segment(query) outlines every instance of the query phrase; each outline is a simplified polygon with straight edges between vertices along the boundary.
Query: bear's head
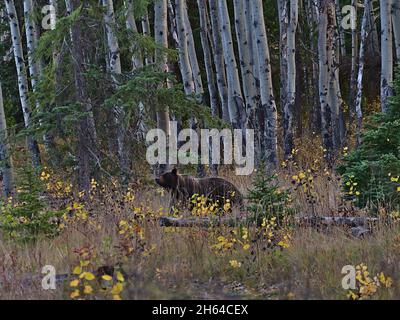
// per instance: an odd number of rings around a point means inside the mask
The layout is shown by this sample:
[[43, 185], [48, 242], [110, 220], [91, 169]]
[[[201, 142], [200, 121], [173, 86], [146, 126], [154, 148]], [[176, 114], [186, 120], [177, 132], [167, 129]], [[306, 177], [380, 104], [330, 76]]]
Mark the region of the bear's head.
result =
[[176, 168], [175, 167], [172, 171], [163, 173], [161, 176], [155, 179], [156, 183], [160, 186], [168, 190], [176, 190], [178, 186], [178, 172]]

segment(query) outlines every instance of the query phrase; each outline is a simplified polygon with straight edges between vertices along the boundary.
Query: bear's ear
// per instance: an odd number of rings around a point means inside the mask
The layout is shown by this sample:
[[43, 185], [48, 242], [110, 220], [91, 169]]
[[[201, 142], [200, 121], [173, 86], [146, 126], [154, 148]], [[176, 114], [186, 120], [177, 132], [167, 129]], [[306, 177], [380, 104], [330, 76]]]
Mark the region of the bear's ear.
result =
[[173, 168], [175, 169], [171, 169], [173, 170], [171, 171], [173, 175], [177, 175], [178, 171], [177, 168]]

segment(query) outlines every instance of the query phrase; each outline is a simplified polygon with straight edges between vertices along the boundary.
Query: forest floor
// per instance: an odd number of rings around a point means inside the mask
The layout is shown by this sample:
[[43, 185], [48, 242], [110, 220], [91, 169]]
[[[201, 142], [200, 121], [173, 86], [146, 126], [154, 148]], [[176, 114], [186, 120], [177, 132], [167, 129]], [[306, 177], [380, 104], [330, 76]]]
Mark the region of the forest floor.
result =
[[[112, 184], [104, 185], [93, 180], [89, 198], [85, 201], [71, 191], [70, 184], [50, 173], [45, 173], [43, 178], [54, 206], [66, 208], [66, 212], [59, 222], [59, 234], [52, 238], [43, 238], [35, 242], [23, 243], [11, 240], [2, 234], [0, 240], [0, 299], [220, 299], [347, 299], [351, 298], [400, 299], [400, 227], [395, 223], [378, 223], [371, 233], [362, 238], [353, 237], [347, 228], [335, 227], [325, 230], [276, 223], [273, 219], [267, 220], [260, 226], [221, 226], [181, 228], [160, 226], [159, 218], [168, 214], [168, 195], [153, 183], [140, 182], [126, 190]], [[296, 185], [293, 175], [306, 174], [310, 169], [299, 163], [280, 174], [278, 178], [282, 187], [290, 190], [295, 215], [309, 215], [311, 210], [322, 216], [356, 215], [363, 216], [366, 212], [352, 208], [351, 204], [343, 202], [339, 178], [322, 166], [314, 176], [312, 191]], [[350, 291], [342, 288], [343, 266], [357, 266], [356, 289]], [[49, 265], [54, 267], [57, 275], [56, 290], [45, 290], [42, 286], [42, 268]], [[221, 174], [234, 183], [245, 194], [251, 186], [253, 177], [239, 177], [226, 172]], [[310, 193], [316, 204], [310, 207]]]

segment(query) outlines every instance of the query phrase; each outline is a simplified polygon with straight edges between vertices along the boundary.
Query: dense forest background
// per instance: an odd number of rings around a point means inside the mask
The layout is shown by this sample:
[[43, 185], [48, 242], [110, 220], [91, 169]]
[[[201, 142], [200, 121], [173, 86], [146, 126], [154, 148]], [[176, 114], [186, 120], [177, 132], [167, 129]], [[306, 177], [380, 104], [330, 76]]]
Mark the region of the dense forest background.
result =
[[[398, 296], [398, 281], [384, 275], [398, 272], [398, 230], [400, 195], [400, 75], [396, 78], [397, 65], [400, 58], [400, 2], [395, 0], [11, 0], [0, 1], [0, 160], [3, 194], [0, 207], [0, 253], [5, 255], [4, 268], [10, 267], [8, 277], [21, 279], [0, 296], [55, 297], [24, 285], [20, 274], [39, 271], [45, 258], [69, 275], [80, 276], [56, 294], [60, 298], [93, 297], [97, 294], [91, 278], [112, 274], [114, 283], [102, 297], [127, 298], [169, 297], [171, 287], [178, 297], [220, 296], [229, 282], [231, 294], [237, 282], [246, 282], [239, 296], [287, 297], [345, 297], [330, 277], [333, 273], [338, 284], [342, 266], [353, 263], [360, 270], [358, 287], [347, 294], [352, 299]], [[196, 211], [171, 211], [165, 191], [155, 185], [153, 178], [174, 167], [173, 163], [149, 165], [144, 156], [149, 145], [145, 134], [158, 127], [171, 136], [171, 121], [176, 121], [179, 128], [254, 129], [256, 171], [249, 178], [233, 175], [233, 165], [197, 164], [179, 166], [179, 171], [200, 177], [221, 176], [234, 183], [244, 195], [245, 205], [238, 214], [247, 216], [245, 221], [233, 226], [231, 222], [214, 224], [212, 216], [225, 217], [232, 213], [229, 200], [218, 213], [203, 199], [194, 199]], [[178, 229], [169, 219], [187, 218], [206, 217], [207, 228]], [[362, 273], [367, 269], [362, 260], [383, 273], [375, 280]], [[305, 220], [314, 227], [321, 222], [323, 226], [314, 233], [298, 228]], [[325, 225], [334, 221], [347, 228], [333, 231]], [[309, 270], [311, 264], [321, 272], [315, 280]], [[358, 240], [375, 230], [375, 234], [366, 240], [366, 247]], [[42, 257], [38, 252], [49, 244], [55, 245]], [[299, 280], [307, 279], [307, 286], [299, 286]], [[389, 243], [386, 257], [381, 247]], [[374, 229], [368, 224], [378, 222], [380, 227]], [[219, 279], [209, 288], [210, 279]], [[29, 255], [31, 264], [22, 262]]]

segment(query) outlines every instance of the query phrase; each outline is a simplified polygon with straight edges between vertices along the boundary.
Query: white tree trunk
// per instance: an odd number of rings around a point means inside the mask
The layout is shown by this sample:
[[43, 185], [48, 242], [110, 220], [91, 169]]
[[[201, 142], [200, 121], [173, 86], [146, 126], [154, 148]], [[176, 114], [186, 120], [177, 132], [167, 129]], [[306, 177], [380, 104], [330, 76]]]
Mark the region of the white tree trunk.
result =
[[[6, 0], [5, 2], [8, 15], [13, 47], [16, 68], [17, 72], [19, 91], [20, 98], [23, 114], [25, 127], [28, 128], [31, 123], [31, 109], [28, 97], [28, 83], [27, 72], [24, 57], [18, 18], [13, 0]], [[32, 136], [28, 136], [27, 139], [28, 147], [32, 160], [32, 164], [37, 168], [40, 164], [40, 154], [36, 140]]]
[[254, 35], [255, 36], [254, 40], [257, 44], [259, 63], [260, 88], [262, 109], [264, 113], [264, 142], [263, 159], [266, 163], [266, 171], [270, 172], [277, 168], [278, 163], [277, 152], [277, 110], [274, 97], [272, 82], [272, 74], [271, 69], [269, 48], [265, 25], [263, 10], [262, 0], [254, 0], [252, 4]]
[[228, 101], [228, 95], [227, 82], [225, 70], [225, 66], [223, 53], [220, 22], [218, 16], [218, 12], [216, 0], [209, 0], [210, 10], [210, 16], [212, 32], [212, 39], [213, 49], [214, 63], [216, 71], [217, 85], [221, 104], [222, 118], [224, 121], [229, 122], [230, 120], [229, 116]]
[[362, 102], [363, 80], [363, 75], [365, 63], [365, 50], [368, 33], [367, 28], [368, 13], [371, 9], [370, 8], [370, 0], [364, 0], [364, 12], [362, 21], [361, 32], [361, 39], [359, 53], [359, 66], [357, 80], [357, 92], [356, 96], [355, 107], [357, 123], [357, 128], [356, 133], [358, 145], [360, 142], [360, 136], [362, 124]]
[[[156, 0], [154, 4], [155, 8], [155, 42], [159, 45], [165, 48], [168, 48], [168, 15], [167, 0]], [[156, 111], [158, 128], [163, 130], [169, 140], [171, 134], [170, 129], [170, 120], [169, 111], [167, 107], [164, 111]], [[167, 72], [169, 71], [167, 62], [167, 58], [165, 54], [162, 50], [156, 50], [155, 58], [156, 64], [161, 71]], [[161, 173], [168, 170], [168, 165], [164, 166], [164, 164], [159, 167]]]
[[[105, 8], [104, 19], [106, 26], [108, 49], [108, 55], [109, 69], [116, 88], [118, 85], [118, 81], [117, 76], [122, 73], [120, 53], [118, 41], [113, 29], [115, 25], [115, 15], [113, 3], [113, 0], [102, 0], [102, 3]], [[114, 106], [115, 119], [117, 130], [117, 137], [118, 153], [121, 171], [122, 171], [123, 177], [126, 181], [129, 170], [129, 161], [126, 149], [126, 130], [124, 122], [125, 113], [122, 107], [118, 106]]]
[[395, 42], [396, 52], [397, 61], [400, 62], [400, 2], [398, 1], [393, 1], [393, 12], [392, 16], [393, 22], [393, 26]]
[[0, 170], [3, 177], [2, 181], [3, 189], [3, 195], [5, 199], [13, 195], [14, 189], [13, 164], [10, 152], [10, 147], [8, 139], [6, 119], [5, 115], [2, 90], [1, 81], [0, 84]]
[[[125, 0], [126, 19], [126, 23], [127, 29], [131, 31], [133, 33], [137, 35], [138, 31], [134, 16], [134, 7], [133, 0]], [[132, 58], [132, 69], [135, 70], [143, 66], [143, 60], [142, 53], [138, 50], [141, 50], [134, 45], [130, 47]]]
[[200, 33], [201, 41], [203, 49], [204, 61], [206, 71], [208, 87], [209, 94], [210, 98], [210, 102], [211, 112], [214, 117], [218, 117], [218, 101], [219, 103], [218, 95], [213, 67], [212, 55], [209, 42], [210, 36], [210, 28], [208, 15], [207, 8], [207, 4], [206, 0], [197, 0], [199, 10], [200, 26], [201, 28]]
[[202, 81], [201, 74], [196, 51], [195, 47], [195, 43], [191, 26], [188, 15], [187, 1], [184, 0], [184, 11], [183, 9], [185, 30], [188, 43], [188, 53], [193, 75], [193, 79], [195, 83], [195, 89], [197, 97], [199, 102], [202, 102], [203, 99], [204, 89]]
[[240, 85], [239, 74], [235, 55], [231, 31], [231, 25], [226, 0], [218, 0], [218, 15], [221, 25], [222, 42], [228, 86], [228, 106], [230, 121], [234, 128], [243, 128], [246, 121], [246, 117], [244, 107], [244, 103], [241, 86]]
[[[207, 4], [206, 0], [197, 0], [199, 12], [200, 24], [201, 29], [200, 32], [201, 41], [203, 49], [204, 61], [207, 77], [208, 89], [210, 98], [210, 102], [211, 112], [212, 116], [218, 118], [218, 102], [219, 102], [217, 89], [215, 81], [215, 76], [214, 72], [213, 67], [212, 55], [209, 42], [210, 36], [210, 28], [208, 15], [207, 8]], [[218, 176], [218, 165], [216, 164], [210, 163], [210, 168], [213, 176]], [[212, 143], [210, 143], [209, 148], [210, 155], [210, 159], [212, 159]]]
[[329, 0], [320, 0], [319, 4], [318, 39], [319, 77], [319, 93], [321, 109], [321, 129], [323, 145], [327, 153], [328, 161], [332, 156], [333, 149], [332, 132], [331, 106], [329, 103], [329, 77], [328, 45], [327, 37], [328, 29], [328, 12]]
[[[351, 65], [350, 88], [350, 119], [353, 119], [355, 115], [355, 95], [357, 79], [358, 54], [358, 31], [356, 27], [351, 30]], [[356, 12], [357, 12], [357, 0], [352, 0], [351, 5], [355, 8]], [[353, 19], [357, 19], [357, 13], [351, 18]], [[357, 27], [358, 23], [356, 20], [353, 25]]]
[[389, 104], [389, 99], [393, 94], [393, 58], [393, 42], [392, 21], [391, 14], [392, 4], [392, 0], [380, 0], [381, 20], [381, 29], [382, 31], [381, 42], [381, 107], [383, 112], [387, 111]]
[[249, 35], [251, 38], [251, 29], [249, 33], [247, 21], [249, 13], [251, 17], [251, 12], [246, 10], [246, 1], [240, 0], [234, 0], [234, 6], [235, 26], [239, 57], [243, 90], [246, 106], [246, 113], [248, 116], [255, 111], [257, 101], [255, 97], [256, 93], [255, 83], [253, 74], [252, 41], [249, 41]]
[[195, 94], [195, 85], [191, 66], [190, 61], [188, 49], [188, 42], [185, 24], [184, 13], [185, 9], [184, 0], [176, 0], [176, 15], [177, 29], [179, 45], [179, 61], [182, 78], [184, 85], [185, 94], [189, 96]]
[[285, 102], [283, 115], [284, 119], [284, 152], [286, 159], [290, 156], [294, 147], [294, 126], [293, 119], [296, 94], [296, 34], [298, 22], [298, 0], [290, 0], [290, 4], [289, 21], [287, 33], [287, 98]]

